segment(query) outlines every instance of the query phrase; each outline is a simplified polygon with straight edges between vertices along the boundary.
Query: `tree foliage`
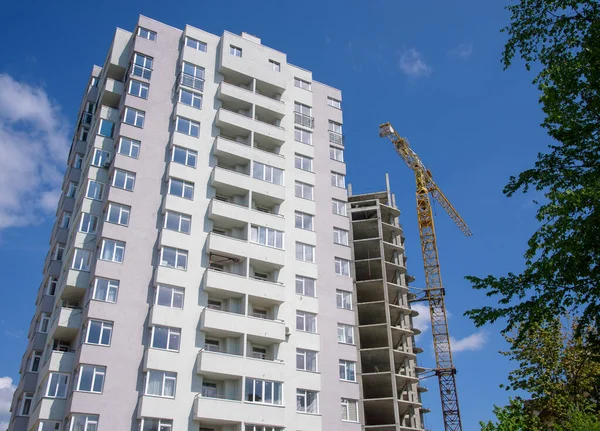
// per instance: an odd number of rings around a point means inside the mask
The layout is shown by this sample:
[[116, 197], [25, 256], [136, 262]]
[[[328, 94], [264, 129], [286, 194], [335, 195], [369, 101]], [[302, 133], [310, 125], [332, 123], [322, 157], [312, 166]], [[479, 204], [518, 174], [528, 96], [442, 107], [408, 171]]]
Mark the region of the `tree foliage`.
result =
[[553, 316], [574, 309], [595, 326], [600, 327], [600, 98], [600, 4], [593, 0], [520, 0], [507, 8], [511, 14], [511, 22], [504, 30], [509, 36], [503, 55], [505, 68], [510, 66], [516, 57], [523, 59], [527, 69], [534, 68], [539, 71], [534, 80], [541, 93], [540, 102], [545, 115], [543, 126], [554, 140], [547, 153], [540, 153], [533, 167], [511, 178], [503, 192], [509, 197], [519, 191], [527, 193], [531, 188], [544, 194], [543, 204], [538, 206], [536, 218], [542, 224], [529, 240], [525, 258], [525, 268], [520, 274], [510, 273], [504, 276], [466, 277], [476, 289], [487, 290], [487, 296], [497, 298], [499, 306], [474, 309], [466, 313], [478, 326], [506, 318], [505, 334], [521, 324], [530, 325], [551, 320]]

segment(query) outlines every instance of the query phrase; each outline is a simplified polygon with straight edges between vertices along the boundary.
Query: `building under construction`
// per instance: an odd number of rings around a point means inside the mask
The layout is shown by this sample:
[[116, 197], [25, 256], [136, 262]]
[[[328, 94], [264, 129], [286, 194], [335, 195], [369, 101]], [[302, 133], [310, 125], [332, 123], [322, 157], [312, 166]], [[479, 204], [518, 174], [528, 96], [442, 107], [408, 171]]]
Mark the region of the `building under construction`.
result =
[[424, 430], [423, 413], [427, 412], [422, 406], [420, 392], [426, 389], [419, 386], [419, 380], [416, 356], [423, 349], [416, 347], [414, 337], [420, 331], [412, 326], [412, 317], [419, 314], [410, 308], [408, 283], [413, 279], [407, 274], [403, 235], [394, 196], [390, 192], [389, 181], [386, 181], [388, 190], [374, 193], [355, 195], [349, 190], [349, 213], [351, 220], [351, 238], [353, 246], [353, 265], [355, 288], [356, 313], [358, 325], [359, 360], [362, 416], [365, 430], [388, 431]]

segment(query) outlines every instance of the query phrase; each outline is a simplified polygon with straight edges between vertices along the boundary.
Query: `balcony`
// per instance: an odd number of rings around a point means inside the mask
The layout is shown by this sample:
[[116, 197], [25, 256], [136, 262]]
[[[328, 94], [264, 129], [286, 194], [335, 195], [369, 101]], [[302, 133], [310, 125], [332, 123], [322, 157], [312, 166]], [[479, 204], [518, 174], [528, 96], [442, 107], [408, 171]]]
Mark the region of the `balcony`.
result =
[[205, 308], [201, 316], [201, 328], [212, 331], [215, 334], [225, 337], [237, 336], [241, 333], [246, 333], [254, 339], [257, 344], [265, 344], [280, 343], [285, 341], [285, 326], [283, 321], [259, 318], [209, 308]]
[[231, 111], [222, 107], [217, 111], [216, 120], [216, 126], [220, 128], [222, 132], [229, 136], [247, 135], [249, 131], [254, 131], [260, 138], [271, 139], [275, 140], [283, 144], [286, 138], [285, 129], [282, 127], [253, 119], [246, 115]]
[[174, 408], [176, 410], [176, 400], [172, 398], [168, 398], [153, 396], [141, 396], [138, 401], [137, 418], [148, 417], [154, 417], [167, 418], [172, 417]]
[[304, 127], [313, 129], [314, 127], [314, 117], [309, 116], [305, 114], [298, 112], [294, 111], [294, 123]]
[[208, 292], [222, 293], [223, 292], [233, 292], [244, 295], [248, 295], [260, 298], [264, 298], [275, 304], [280, 304], [284, 302], [285, 298], [285, 287], [280, 283], [260, 280], [243, 275], [239, 275], [212, 269], [207, 269], [204, 276], [204, 290]]
[[107, 77], [105, 85], [101, 96], [100, 103], [101, 105], [105, 105], [114, 108], [118, 108], [119, 106], [121, 97], [124, 93], [124, 83]]
[[330, 130], [329, 131], [329, 142], [330, 142], [336, 145], [343, 146], [344, 146], [345, 137], [341, 134], [337, 132]]
[[283, 267], [285, 262], [285, 255], [284, 250], [255, 243], [250, 242], [245, 239], [240, 239], [229, 236], [218, 234], [212, 232], [208, 235], [207, 246], [207, 252], [229, 257], [238, 258], [250, 257], [258, 261], [266, 262], [277, 267]]
[[41, 398], [31, 413], [29, 419], [29, 423], [34, 424], [41, 420], [51, 420], [60, 422], [64, 419], [66, 403], [67, 399], [47, 398]]
[[200, 350], [197, 356], [196, 367], [196, 372], [206, 377], [217, 379], [229, 378], [232, 376], [239, 376], [242, 370], [252, 370], [253, 375], [260, 376], [268, 380], [279, 381], [284, 381], [284, 369], [283, 362], [278, 360], [258, 359], [251, 357], [246, 357], [239, 355], [216, 352], [205, 350]]
[[235, 195], [244, 195], [249, 190], [259, 194], [265, 199], [270, 201], [274, 204], [282, 203], [285, 199], [285, 187], [250, 177], [250, 175], [230, 170], [223, 167], [216, 166], [211, 175], [211, 186], [218, 189], [222, 189], [225, 193]]
[[240, 222], [260, 225], [282, 231], [285, 231], [285, 220], [282, 216], [253, 209], [246, 206], [224, 201], [219, 199], [213, 198], [209, 204], [208, 213], [208, 218], [217, 222], [222, 226], [230, 220]]
[[230, 101], [237, 99], [253, 105], [259, 106], [269, 111], [281, 119], [285, 114], [285, 104], [280, 100], [260, 94], [244, 87], [223, 81], [219, 85], [217, 93], [217, 97], [219, 100]]
[[61, 307], [54, 310], [56, 314], [58, 312], [57, 316], [53, 318], [49, 332], [53, 338], [63, 340], [72, 340], [75, 338], [81, 327], [82, 319], [82, 308]]
[[219, 135], [215, 140], [213, 152], [219, 159], [219, 160], [231, 165], [241, 164], [242, 165], [246, 164], [251, 160], [255, 161], [282, 169], [285, 169], [285, 158], [281, 155], [261, 148], [253, 147], [245, 143], [236, 141]]
[[201, 78], [182, 72], [181, 71], [178, 81], [181, 86], [185, 87], [202, 92], [204, 89], [204, 84], [205, 80]]
[[75, 351], [64, 351], [52, 350], [46, 363], [45, 362], [40, 371], [40, 376], [46, 376], [48, 372], [55, 372], [72, 373], [74, 368], [75, 362]]
[[248, 423], [266, 423], [276, 425], [283, 425], [285, 422], [285, 410], [284, 406], [255, 403], [247, 403], [236, 397], [232, 399], [224, 398], [214, 398], [203, 396], [199, 393], [196, 397], [194, 405], [194, 419], [202, 421], [210, 421], [217, 424], [235, 424], [243, 422]]

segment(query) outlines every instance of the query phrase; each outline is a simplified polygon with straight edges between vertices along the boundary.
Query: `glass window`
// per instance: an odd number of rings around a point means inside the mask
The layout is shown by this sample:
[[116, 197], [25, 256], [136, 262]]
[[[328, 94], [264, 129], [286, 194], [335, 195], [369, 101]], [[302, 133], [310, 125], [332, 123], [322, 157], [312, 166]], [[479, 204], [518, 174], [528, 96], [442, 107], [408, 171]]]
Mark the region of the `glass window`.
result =
[[81, 154], [76, 152], [73, 164], [73, 168], [77, 169], [81, 169], [84, 156]]
[[307, 156], [302, 155], [297, 153], [296, 152], [294, 161], [295, 163], [295, 168], [303, 170], [310, 172], [313, 172], [313, 159]]
[[40, 317], [38, 327], [38, 332], [43, 333], [47, 333], [49, 328], [50, 317], [50, 313], [47, 313], [43, 312]]
[[185, 270], [187, 269], [188, 252], [185, 250], [178, 249], [170, 247], [162, 247], [161, 252], [161, 256], [160, 265], [163, 266]]
[[156, 370], [148, 370], [146, 377], [146, 387], [145, 394], [171, 398], [175, 398], [176, 381], [177, 377], [176, 373]]
[[123, 261], [125, 249], [125, 242], [109, 239], [103, 239], [100, 258], [102, 260], [110, 261], [118, 263], [122, 263]]
[[139, 155], [141, 143], [140, 141], [125, 137], [121, 137], [119, 144], [118, 152], [123, 155], [137, 159]]
[[53, 255], [53, 260], [60, 261], [62, 261], [64, 253], [65, 248], [65, 244], [57, 244], [55, 247]]
[[300, 331], [315, 333], [317, 332], [317, 314], [311, 313], [304, 311], [297, 310], [296, 315], [296, 329]]
[[311, 83], [309, 82], [296, 77], [294, 79], [294, 86], [300, 88], [311, 91]]
[[108, 302], [116, 303], [119, 286], [119, 281], [115, 280], [97, 277], [95, 280], [93, 294], [93, 299], [101, 301]]
[[331, 171], [331, 185], [336, 187], [345, 188], [345, 175], [335, 172]]
[[341, 401], [341, 420], [347, 421], [358, 422], [358, 404], [357, 400], [354, 400], [342, 398]]
[[296, 141], [309, 145], [312, 145], [312, 132], [307, 131], [299, 128], [295, 128], [294, 133], [294, 137]]
[[141, 422], [141, 426], [140, 431], [172, 431], [172, 427], [173, 421], [168, 419], [147, 418], [143, 418]]
[[283, 232], [270, 228], [262, 227], [264, 226], [251, 225], [251, 242], [253, 242], [264, 245], [281, 249], [283, 249]]
[[62, 214], [59, 226], [64, 229], [68, 229], [70, 223], [72, 213], [64, 211]]
[[329, 131], [336, 132], [334, 133], [342, 134], [342, 124], [329, 120]]
[[45, 294], [50, 296], [54, 296], [56, 292], [58, 285], [58, 278], [56, 277], [49, 277], [46, 287]]
[[297, 403], [297, 412], [309, 413], [318, 414], [318, 392], [301, 389], [297, 389], [297, 395], [296, 393]]
[[159, 285], [156, 292], [156, 304], [173, 308], [182, 309], [184, 300], [184, 289], [170, 286], [163, 285]]
[[257, 179], [279, 185], [283, 185], [284, 181], [284, 171], [278, 168], [277, 168], [257, 162], [253, 162], [252, 167], [252, 176]]
[[169, 183], [169, 187], [168, 191], [170, 195], [186, 198], [184, 199], [193, 199], [194, 189], [194, 184], [190, 182], [185, 181], [174, 178], [170, 178]]
[[314, 297], [316, 296], [316, 280], [312, 278], [296, 275], [295, 281], [296, 285], [296, 293], [300, 295]]
[[230, 54], [235, 56], [238, 57], [242, 57], [242, 49], [238, 47], [231, 45], [230, 46]]
[[202, 95], [186, 90], [182, 88], [179, 93], [179, 102], [180, 102], [186, 105], [194, 107], [201, 110], [202, 102]]
[[344, 324], [338, 323], [338, 342], [346, 344], [354, 344], [354, 327], [350, 325], [346, 325]]
[[145, 79], [150, 79], [152, 74], [153, 60], [152, 58], [138, 53], [134, 53], [134, 59], [132, 67], [132, 75], [135, 76], [141, 77]]
[[106, 221], [112, 223], [123, 225], [127, 227], [130, 216], [131, 207], [111, 202], [108, 207]]
[[343, 149], [332, 146], [330, 146], [330, 159], [342, 162], [344, 161], [344, 151]]
[[352, 310], [352, 292], [345, 291], [343, 290], [337, 289], [336, 292], [336, 303], [338, 308], [344, 308], [342, 309]]
[[346, 259], [335, 257], [334, 262], [335, 260], [335, 273], [339, 275], [348, 276], [350, 276], [350, 261]]
[[313, 192], [314, 186], [309, 184], [298, 181], [296, 181], [295, 184], [295, 196], [298, 197], [310, 200], [313, 200]]
[[119, 169], [115, 169], [113, 179], [112, 185], [118, 188], [130, 191], [134, 190], [136, 176], [135, 173], [124, 171]]
[[39, 372], [40, 365], [42, 356], [42, 352], [40, 351], [33, 351], [31, 355], [30, 361], [29, 364], [29, 371], [32, 372]]
[[296, 366], [298, 370], [317, 372], [317, 352], [309, 350], [301, 349], [296, 349]]
[[174, 146], [172, 152], [172, 161], [176, 163], [182, 164], [187, 166], [195, 168], [197, 161], [197, 152], [189, 149], [177, 146]]
[[33, 402], [33, 393], [24, 393], [20, 399], [19, 408], [17, 415], [24, 416], [29, 416], [31, 410], [31, 406]]
[[91, 199], [98, 200], [102, 200], [104, 187], [104, 183], [90, 179], [89, 181], [88, 179], [88, 185], [86, 193], [86, 197]]
[[69, 374], [51, 372], [46, 380], [47, 383], [45, 396], [51, 398], [66, 398], [68, 386], [69, 378]]
[[105, 119], [100, 119], [100, 124], [98, 130], [98, 135], [104, 136], [110, 138], [114, 137], [113, 136], [115, 123]]
[[296, 259], [299, 260], [309, 262], [315, 262], [314, 250], [315, 252], [315, 246], [303, 243], [296, 242]]
[[142, 27], [138, 27], [138, 31], [137, 35], [142, 38], [154, 41], [156, 40], [157, 33], [151, 30], [146, 29]]
[[[254, 425], [246, 424], [244, 430], [245, 431], [284, 431], [284, 428], [278, 427], [259, 425]], [[206, 428], [207, 429], [201, 428], [200, 427], [200, 431], [214, 431], [214, 430]]]
[[269, 60], [269, 63], [273, 71], [279, 72], [281, 71], [281, 67], [280, 63], [273, 60]]
[[89, 213], [82, 212], [79, 227], [79, 231], [83, 233], [87, 233], [92, 234], [96, 233], [98, 222], [98, 217]]
[[126, 124], [132, 125], [143, 129], [145, 118], [145, 112], [140, 110], [135, 109], [130, 107], [126, 107], [124, 116], [123, 121]]
[[149, 89], [149, 85], [146, 83], [132, 79], [129, 81], [128, 93], [134, 96], [144, 99], [148, 98]]
[[164, 228], [170, 230], [188, 234], [190, 233], [191, 223], [191, 216], [176, 212], [172, 211], [167, 211], [165, 215], [165, 219]]
[[90, 320], [87, 325], [87, 329], [85, 342], [89, 344], [93, 344], [100, 345], [109, 346], [110, 344], [112, 334], [113, 326], [111, 322], [95, 320]]
[[356, 367], [356, 363], [352, 361], [343, 360], [339, 359], [339, 375], [341, 380], [352, 381], [352, 382], [356, 381], [356, 373], [355, 375]]
[[190, 47], [199, 51], [206, 52], [207, 50], [207, 44], [198, 40], [191, 38], [186, 36], [185, 41], [186, 46]]
[[97, 415], [73, 414], [70, 419], [68, 431], [97, 431], [99, 417]]
[[195, 89], [199, 91], [203, 91], [204, 83], [205, 72], [204, 68], [187, 62], [183, 62], [182, 65], [181, 84], [188, 87]]
[[338, 215], [347, 216], [347, 212], [346, 203], [347, 202], [335, 199], [332, 199], [332, 211], [333, 213]]
[[312, 231], [314, 228], [314, 217], [313, 215], [297, 211], [295, 211], [295, 227], [298, 228]]
[[349, 240], [348, 236], [349, 232], [346, 230], [334, 227], [333, 230], [333, 240], [335, 244], [345, 245], [349, 245]]
[[74, 248], [73, 258], [72, 269], [83, 271], [90, 271], [92, 254], [91, 250], [87, 250], [79, 248]]
[[282, 405], [283, 402], [282, 397], [282, 383], [273, 381], [263, 380], [247, 377], [245, 378], [245, 401], [250, 402], [268, 404]]
[[200, 130], [200, 123], [178, 116], [177, 115], [176, 122], [176, 131], [184, 134], [198, 138]]
[[177, 328], [168, 327], [162, 326], [153, 326], [152, 330], [151, 345], [154, 348], [175, 351], [179, 351], [180, 345], [181, 330]]
[[77, 184], [78, 183], [70, 181], [68, 187], [66, 194], [67, 197], [71, 197], [71, 198], [75, 197], [76, 192], [77, 188]]
[[102, 393], [103, 385], [106, 372], [106, 368], [105, 367], [89, 365], [81, 365], [78, 371], [76, 390], [86, 392]]
[[327, 97], [327, 103], [328, 105], [338, 109], [341, 109], [341, 101], [338, 100], [330, 97]]

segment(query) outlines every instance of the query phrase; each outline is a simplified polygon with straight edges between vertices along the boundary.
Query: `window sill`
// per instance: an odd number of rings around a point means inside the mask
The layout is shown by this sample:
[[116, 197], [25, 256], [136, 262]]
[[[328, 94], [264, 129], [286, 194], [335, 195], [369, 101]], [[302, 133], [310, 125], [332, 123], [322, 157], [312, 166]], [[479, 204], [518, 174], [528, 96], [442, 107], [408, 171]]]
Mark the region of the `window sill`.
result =
[[351, 346], [356, 346], [356, 344], [354, 343], [349, 343], [338, 341], [338, 344], [346, 345]]
[[318, 375], [322, 374], [318, 371], [305, 370], [301, 369], [296, 369], [296, 371], [301, 372], [309, 373], [314, 374], [318, 374]]
[[142, 396], [156, 398], [175, 400], [175, 397], [168, 396], [164, 396], [152, 394], [145, 394]]
[[339, 379], [340, 382], [350, 383], [354, 384], [358, 384], [357, 380], [352, 381], [352, 380]]
[[309, 412], [297, 411], [298, 414], [303, 414], [313, 416], [321, 416], [321, 414], [319, 413], [313, 413]]
[[187, 271], [187, 268], [181, 268], [165, 265], [159, 264], [160, 267], [182, 271]]

